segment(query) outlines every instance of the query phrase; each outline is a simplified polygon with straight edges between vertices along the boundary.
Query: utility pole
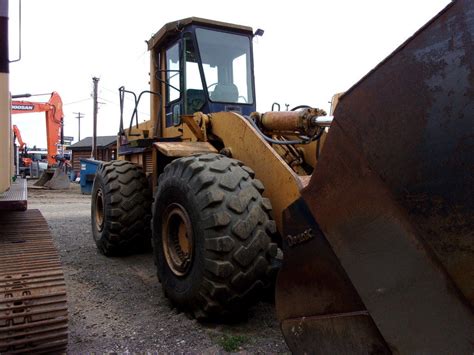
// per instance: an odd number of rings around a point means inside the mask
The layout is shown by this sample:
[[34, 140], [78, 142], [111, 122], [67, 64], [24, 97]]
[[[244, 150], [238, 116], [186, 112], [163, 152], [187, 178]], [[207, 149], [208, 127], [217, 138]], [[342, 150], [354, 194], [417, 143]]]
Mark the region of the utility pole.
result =
[[91, 158], [96, 159], [97, 157], [97, 125], [98, 103], [98, 86], [99, 78], [95, 77], [92, 78], [93, 82], [93, 138], [92, 147]]
[[78, 141], [82, 140], [81, 139], [81, 123], [80, 125], [81, 118], [82, 118], [86, 115], [80, 112], [75, 112], [73, 113], [77, 115], [76, 117], [78, 120]]

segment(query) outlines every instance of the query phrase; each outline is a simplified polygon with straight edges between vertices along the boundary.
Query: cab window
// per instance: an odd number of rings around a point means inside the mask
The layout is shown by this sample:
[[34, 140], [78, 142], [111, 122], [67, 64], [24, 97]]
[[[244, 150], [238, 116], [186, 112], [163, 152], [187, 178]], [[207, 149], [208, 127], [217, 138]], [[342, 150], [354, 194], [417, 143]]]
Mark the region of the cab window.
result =
[[191, 114], [201, 110], [205, 103], [205, 98], [201, 76], [199, 68], [197, 55], [193, 39], [191, 33], [186, 33], [183, 38], [184, 52], [185, 70], [184, 74], [185, 78], [185, 88], [184, 92], [185, 96], [185, 114]]
[[168, 85], [166, 85], [167, 91], [166, 99], [167, 103], [177, 100], [180, 96], [180, 69], [179, 46], [178, 42], [166, 51], [166, 80]]
[[248, 36], [200, 28], [196, 29], [196, 35], [205, 78], [205, 82], [210, 100], [215, 102], [236, 103], [253, 103], [253, 89], [250, 52], [251, 48], [250, 40]]

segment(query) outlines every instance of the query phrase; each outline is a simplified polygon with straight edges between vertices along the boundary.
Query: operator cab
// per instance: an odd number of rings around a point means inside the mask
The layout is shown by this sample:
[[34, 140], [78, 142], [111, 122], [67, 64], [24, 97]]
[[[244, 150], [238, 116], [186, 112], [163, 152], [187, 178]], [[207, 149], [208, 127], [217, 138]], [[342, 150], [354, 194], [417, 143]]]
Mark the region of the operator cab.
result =
[[179, 125], [183, 114], [189, 115], [199, 111], [205, 113], [224, 111], [233, 111], [244, 115], [248, 115], [256, 110], [253, 66], [252, 43], [253, 33], [252, 28], [197, 18], [195, 17], [169, 23], [153, 36], [148, 43], [152, 58], [151, 79], [153, 91], [160, 93], [162, 102], [156, 96], [154, 106], [164, 104], [163, 128]]

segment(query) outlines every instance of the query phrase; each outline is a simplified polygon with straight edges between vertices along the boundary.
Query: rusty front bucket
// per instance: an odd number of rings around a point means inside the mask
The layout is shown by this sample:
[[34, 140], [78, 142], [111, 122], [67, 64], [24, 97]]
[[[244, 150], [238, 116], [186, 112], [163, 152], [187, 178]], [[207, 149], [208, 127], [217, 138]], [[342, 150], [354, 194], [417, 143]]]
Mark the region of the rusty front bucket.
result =
[[277, 283], [277, 311], [286, 340], [294, 353], [370, 353], [374, 352], [427, 353], [472, 353], [474, 348], [474, 9], [473, 0], [459, 0], [453, 2], [351, 89], [341, 98], [320, 159], [312, 178], [299, 200], [285, 212], [285, 261]]

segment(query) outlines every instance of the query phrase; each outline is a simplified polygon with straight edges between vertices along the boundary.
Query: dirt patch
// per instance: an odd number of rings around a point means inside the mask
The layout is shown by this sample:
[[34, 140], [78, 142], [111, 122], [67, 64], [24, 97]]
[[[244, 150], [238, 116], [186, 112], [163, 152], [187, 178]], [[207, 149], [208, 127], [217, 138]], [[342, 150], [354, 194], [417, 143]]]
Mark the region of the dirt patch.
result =
[[284, 342], [275, 315], [274, 304], [262, 302], [250, 309], [247, 320], [234, 324], [204, 324], [188, 318], [182, 313], [178, 313], [164, 296], [157, 278], [152, 253], [148, 253], [118, 258], [108, 258], [98, 253], [92, 238], [90, 222], [90, 196], [81, 194], [78, 184], [72, 184], [69, 190], [61, 191], [29, 189], [28, 209], [37, 208], [42, 212], [48, 223], [59, 251], [64, 268], [68, 295], [69, 317], [69, 353], [149, 352], [188, 353], [213, 353], [225, 352], [224, 348], [230, 351], [247, 351], [253, 353], [280, 353], [289, 352]]

